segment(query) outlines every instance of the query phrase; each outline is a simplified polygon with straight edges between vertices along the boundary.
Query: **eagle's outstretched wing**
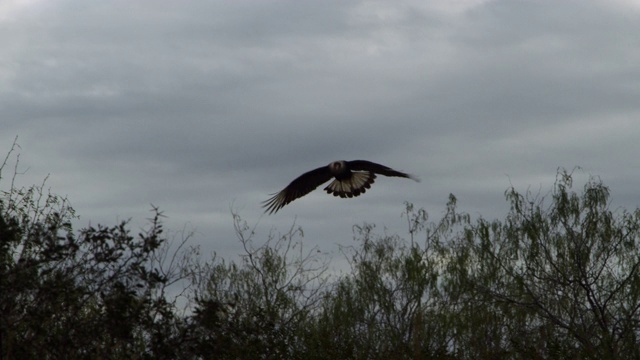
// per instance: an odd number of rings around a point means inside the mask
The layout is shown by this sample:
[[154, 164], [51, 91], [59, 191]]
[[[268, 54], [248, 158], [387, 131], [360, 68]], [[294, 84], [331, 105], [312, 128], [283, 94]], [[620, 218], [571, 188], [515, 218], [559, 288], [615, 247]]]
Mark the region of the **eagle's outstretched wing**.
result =
[[263, 202], [263, 206], [269, 214], [275, 213], [284, 206], [298, 198], [299, 198], [307, 194], [332, 178], [332, 175], [327, 166], [321, 167], [303, 174], [291, 182], [289, 185], [269, 199]]
[[420, 181], [418, 178], [410, 174], [405, 173], [397, 171], [388, 167], [379, 164], [364, 160], [355, 160], [353, 161], [348, 161], [347, 163], [349, 168], [354, 171], [366, 171], [386, 176], [395, 177], [402, 177], [411, 179], [418, 182]]

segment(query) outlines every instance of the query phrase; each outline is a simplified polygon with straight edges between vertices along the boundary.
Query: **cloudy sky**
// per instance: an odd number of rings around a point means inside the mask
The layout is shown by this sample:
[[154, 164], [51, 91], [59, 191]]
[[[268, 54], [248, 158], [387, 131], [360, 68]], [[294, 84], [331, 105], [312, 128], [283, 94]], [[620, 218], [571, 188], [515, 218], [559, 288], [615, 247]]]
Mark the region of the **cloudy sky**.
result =
[[[611, 188], [614, 205], [633, 209], [640, 204], [640, 4], [634, 0], [526, 1], [498, 0], [369, 1], [167, 1], [3, 0], [0, 5], [0, 106], [2, 110], [0, 150], [5, 155], [17, 135], [20, 148], [20, 185], [39, 184], [46, 175], [52, 192], [67, 196], [81, 217], [76, 227], [99, 223], [111, 225], [129, 217], [136, 226], [143, 223], [153, 203], [165, 212], [170, 230], [195, 229], [194, 243], [223, 255], [240, 253], [229, 209], [234, 209], [251, 225], [256, 225], [259, 240], [273, 228], [285, 232], [294, 220], [305, 229], [305, 243], [327, 252], [353, 243], [352, 225], [368, 222], [404, 236], [403, 201], [425, 208], [433, 219], [441, 217], [449, 192], [457, 196], [460, 210], [491, 219], [506, 214], [504, 191], [512, 184], [519, 190], [549, 191], [559, 167], [583, 167], [582, 174], [598, 175]], [[317, 191], [265, 217], [259, 203], [304, 172], [339, 159], [369, 159], [421, 177], [420, 183], [394, 178], [380, 178], [365, 196], [344, 201]]]

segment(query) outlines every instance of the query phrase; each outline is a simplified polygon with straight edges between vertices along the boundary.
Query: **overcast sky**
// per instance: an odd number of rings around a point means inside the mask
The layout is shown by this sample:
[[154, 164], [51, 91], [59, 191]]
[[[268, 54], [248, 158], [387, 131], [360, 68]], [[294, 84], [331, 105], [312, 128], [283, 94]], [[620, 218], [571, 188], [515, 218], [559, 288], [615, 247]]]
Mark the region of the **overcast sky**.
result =
[[[226, 256], [240, 253], [229, 208], [235, 209], [250, 225], [257, 224], [258, 241], [274, 228], [285, 232], [294, 220], [305, 230], [304, 243], [328, 252], [353, 243], [352, 225], [368, 222], [404, 236], [403, 201], [425, 208], [434, 221], [442, 216], [449, 192], [457, 196], [460, 210], [490, 219], [503, 217], [508, 208], [503, 192], [513, 184], [518, 190], [549, 191], [559, 168], [583, 167], [582, 175], [598, 175], [612, 190], [613, 205], [634, 209], [640, 204], [640, 4], [636, 1], [511, 1], [472, 0], [408, 1], [114, 1], [1, 0], [0, 5], [0, 152], [5, 155], [18, 135], [22, 187], [37, 183], [50, 173], [47, 185], [53, 192], [67, 197], [81, 217], [76, 227], [99, 223], [111, 225], [131, 217], [134, 233], [149, 215], [152, 203], [165, 212], [167, 227], [176, 232], [186, 226], [197, 232], [193, 243]], [[365, 195], [350, 200], [336, 199], [319, 189], [268, 217], [259, 204], [302, 173], [338, 159], [368, 159], [421, 177], [420, 183], [398, 178], [380, 178]]]

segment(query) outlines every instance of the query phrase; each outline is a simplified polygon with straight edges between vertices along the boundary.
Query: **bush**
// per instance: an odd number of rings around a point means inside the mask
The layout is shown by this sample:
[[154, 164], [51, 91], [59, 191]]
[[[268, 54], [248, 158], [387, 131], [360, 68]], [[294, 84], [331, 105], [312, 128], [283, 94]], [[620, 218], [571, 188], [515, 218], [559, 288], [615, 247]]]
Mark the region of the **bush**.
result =
[[[165, 238], [161, 213], [155, 206], [147, 230], [133, 237], [126, 221], [114, 226], [87, 227], [76, 232], [71, 228], [75, 213], [68, 200], [47, 192], [43, 184], [26, 188], [15, 187], [16, 174], [0, 200], [0, 359], [351, 359], [480, 359], [640, 359], [640, 274], [640, 211], [609, 210], [609, 189], [596, 178], [589, 179], [580, 193], [573, 192], [573, 175], [562, 170], [548, 198], [509, 189], [505, 194], [511, 208], [503, 220], [472, 219], [457, 210], [456, 198], [451, 194], [444, 218], [432, 223], [426, 211], [407, 203], [403, 216], [407, 222], [408, 240], [396, 235], [378, 235], [374, 224], [354, 226], [355, 244], [340, 249], [351, 266], [345, 274], [328, 274], [329, 259], [316, 248], [304, 250], [302, 229], [294, 225], [283, 234], [270, 233], [261, 245], [256, 239], [255, 230], [233, 212], [233, 223], [245, 253], [235, 262], [217, 257], [202, 262], [196, 248], [185, 247], [190, 234], [175, 242]], [[169, 293], [179, 294], [184, 301], [179, 304]], [[0, 167], [0, 179], [7, 160]]]

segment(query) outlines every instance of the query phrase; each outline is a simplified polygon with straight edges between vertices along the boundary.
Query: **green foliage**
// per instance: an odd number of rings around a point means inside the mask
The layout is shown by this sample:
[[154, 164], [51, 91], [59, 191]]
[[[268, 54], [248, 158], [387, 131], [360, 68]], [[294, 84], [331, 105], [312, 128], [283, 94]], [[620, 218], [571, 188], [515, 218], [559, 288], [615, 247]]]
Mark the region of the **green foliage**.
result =
[[[125, 223], [109, 228], [102, 227], [85, 229], [76, 237], [71, 231], [68, 217], [60, 216], [60, 212], [54, 212], [37, 222], [31, 220], [38, 215], [25, 216], [27, 208], [1, 208], [0, 223], [2, 238], [0, 278], [3, 340], [2, 351], [8, 358], [31, 359], [47, 354], [52, 358], [90, 358], [94, 357], [127, 358], [153, 351], [147, 348], [146, 338], [154, 336], [156, 316], [168, 310], [164, 299], [154, 297], [154, 293], [170, 280], [148, 262], [161, 243], [159, 238], [162, 228], [157, 211], [148, 231], [137, 238], [130, 236]], [[29, 204], [32, 200], [27, 197], [40, 192], [40, 187], [34, 191], [18, 192], [20, 203]], [[63, 200], [60, 210], [73, 213]]]
[[75, 234], [70, 225], [76, 214], [66, 199], [47, 193], [43, 185], [26, 188], [13, 187], [13, 180], [11, 188], [3, 192], [0, 201], [0, 338], [0, 359], [149, 358], [176, 358], [167, 341], [176, 336], [175, 329], [183, 320], [175, 315], [174, 304], [167, 301], [163, 290], [180, 277], [175, 268], [159, 266], [163, 243], [161, 214], [156, 208], [148, 229], [136, 237], [130, 235], [125, 222], [113, 227], [89, 227]]
[[234, 213], [233, 217], [237, 236], [246, 251], [239, 264], [215, 258], [193, 273], [193, 282], [199, 286], [196, 295], [195, 324], [200, 326], [199, 330], [206, 340], [199, 344], [200, 354], [215, 354], [215, 358], [278, 359], [295, 358], [297, 354], [295, 350], [299, 347], [300, 335], [309, 319], [316, 311], [328, 278], [324, 276], [327, 266], [319, 256], [316, 248], [305, 251], [301, 240], [295, 240], [303, 235], [302, 230], [293, 226], [285, 234], [277, 236], [271, 234], [263, 245], [255, 247], [253, 240], [254, 231]]
[[543, 199], [532, 198], [530, 194], [522, 195], [511, 189], [506, 193], [512, 207], [505, 223], [480, 221], [474, 229], [474, 236], [468, 244], [476, 256], [486, 258], [472, 274], [479, 292], [497, 305], [518, 315], [518, 324], [509, 324], [528, 336], [526, 343], [514, 336], [510, 341], [540, 356], [550, 353], [565, 358], [589, 358], [600, 359], [635, 358], [639, 357], [637, 336], [640, 329], [637, 324], [640, 286], [638, 271], [640, 260], [638, 242], [640, 211], [614, 213], [608, 207], [609, 189], [596, 179], [589, 179], [581, 195], [571, 191], [572, 175], [562, 171], [551, 195], [552, 203], [545, 207]]
[[[354, 244], [339, 248], [347, 264], [343, 271], [329, 273], [330, 258], [316, 248], [304, 249], [302, 229], [294, 224], [283, 234], [270, 233], [260, 244], [255, 231], [233, 212], [233, 223], [244, 254], [234, 262], [215, 256], [206, 262], [199, 258], [197, 248], [185, 248], [189, 233], [176, 242], [165, 238], [161, 212], [154, 208], [147, 230], [133, 237], [126, 221], [114, 226], [96, 226], [74, 231], [71, 224], [76, 215], [68, 200], [49, 193], [43, 185], [19, 189], [12, 178], [10, 189], [0, 195], [0, 359], [484, 359], [640, 359], [640, 251], [640, 210], [609, 210], [609, 189], [596, 178], [589, 179], [580, 193], [573, 191], [573, 174], [562, 171], [548, 196], [522, 194], [512, 188], [505, 193], [510, 209], [503, 220], [472, 219], [457, 210], [456, 198], [451, 194], [443, 218], [433, 223], [425, 210], [407, 203], [402, 218], [407, 222], [408, 240], [396, 235], [378, 234], [373, 223], [354, 226]], [[0, 166], [0, 178], [7, 162]]]

